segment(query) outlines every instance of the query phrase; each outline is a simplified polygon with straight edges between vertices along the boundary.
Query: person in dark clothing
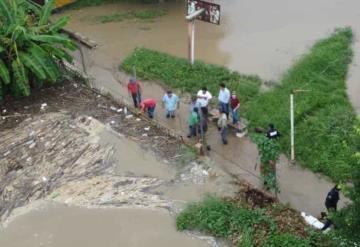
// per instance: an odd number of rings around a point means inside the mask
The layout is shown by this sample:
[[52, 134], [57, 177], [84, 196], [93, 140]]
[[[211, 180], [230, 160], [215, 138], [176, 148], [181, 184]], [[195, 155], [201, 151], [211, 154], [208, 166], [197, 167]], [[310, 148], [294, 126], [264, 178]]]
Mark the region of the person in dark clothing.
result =
[[270, 139], [278, 139], [280, 137], [280, 133], [276, 128], [275, 130], [274, 124], [269, 124], [269, 127], [266, 133], [266, 136]]
[[328, 193], [325, 200], [325, 205], [328, 211], [332, 210], [336, 211], [337, 209], [337, 204], [340, 198], [339, 194], [340, 188], [338, 185], [335, 185]]

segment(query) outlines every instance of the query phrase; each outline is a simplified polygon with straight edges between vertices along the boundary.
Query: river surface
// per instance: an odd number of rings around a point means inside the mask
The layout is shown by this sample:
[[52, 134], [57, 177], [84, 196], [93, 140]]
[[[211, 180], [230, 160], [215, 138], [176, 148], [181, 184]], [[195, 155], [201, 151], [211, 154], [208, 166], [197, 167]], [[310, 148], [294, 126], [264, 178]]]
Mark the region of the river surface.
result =
[[40, 210], [35, 210], [17, 219], [0, 233], [0, 246], [9, 247], [80, 247], [97, 247], [101, 246], [106, 247], [146, 247], [151, 246], [162, 247], [166, 247], [170, 246], [179, 247], [187, 246], [192, 247], [202, 247], [209, 246], [206, 242], [199, 239], [195, 239], [183, 233], [176, 231], [174, 217], [164, 210], [134, 209], [88, 209], [51, 204]]
[[[196, 58], [212, 63], [225, 65], [244, 74], [256, 74], [266, 80], [279, 80], [284, 72], [318, 40], [327, 36], [336, 28], [348, 26], [352, 27], [355, 33], [354, 52], [354, 61], [350, 68], [347, 82], [348, 92], [355, 109], [360, 113], [360, 69], [358, 65], [360, 61], [360, 43], [358, 39], [360, 32], [360, 2], [356, 0], [341, 1], [337, 0], [272, 0], [268, 1], [252, 0], [217, 0], [221, 5], [221, 26], [196, 21], [196, 45], [195, 54]], [[103, 67], [114, 68], [136, 47], [141, 46], [158, 50], [182, 57], [187, 57], [187, 25], [184, 17], [185, 7], [182, 1], [177, 2], [157, 5], [114, 4], [68, 11], [64, 14], [72, 16], [72, 18], [68, 27], [72, 30], [78, 31], [96, 41], [99, 45], [98, 51], [94, 53], [94, 59]], [[151, 22], [131, 20], [106, 24], [94, 22], [94, 17], [119, 13], [136, 9], [153, 9], [160, 8], [166, 10], [167, 14]]]

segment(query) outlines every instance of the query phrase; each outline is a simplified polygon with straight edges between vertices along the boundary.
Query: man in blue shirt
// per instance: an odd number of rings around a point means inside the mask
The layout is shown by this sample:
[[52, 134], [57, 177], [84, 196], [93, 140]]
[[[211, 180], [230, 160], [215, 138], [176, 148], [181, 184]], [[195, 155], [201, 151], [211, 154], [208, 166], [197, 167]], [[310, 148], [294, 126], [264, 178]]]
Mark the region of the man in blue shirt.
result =
[[178, 97], [169, 90], [168, 90], [166, 94], [163, 97], [162, 102], [163, 108], [165, 105], [166, 113], [166, 117], [169, 118], [175, 118], [175, 110], [178, 109], [180, 104], [179, 105]]
[[224, 83], [222, 83], [218, 86], [220, 86], [219, 97], [218, 95], [219, 105], [219, 110], [225, 113], [228, 118], [229, 113], [229, 109], [230, 95], [230, 91], [226, 88]]

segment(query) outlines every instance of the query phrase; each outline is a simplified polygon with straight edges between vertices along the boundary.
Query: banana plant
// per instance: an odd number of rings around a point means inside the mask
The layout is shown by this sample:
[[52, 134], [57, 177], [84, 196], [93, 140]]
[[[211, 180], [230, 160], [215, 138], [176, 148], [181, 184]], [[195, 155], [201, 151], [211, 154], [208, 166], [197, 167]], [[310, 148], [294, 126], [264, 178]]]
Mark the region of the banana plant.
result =
[[77, 49], [75, 43], [59, 31], [68, 23], [69, 17], [63, 17], [54, 23], [50, 23], [49, 20], [54, 4], [55, 0], [49, 0], [44, 6], [40, 7], [36, 6], [28, 0], [0, 0], [0, 102], [5, 93], [9, 92], [17, 96], [30, 96], [32, 85], [41, 85], [44, 83], [54, 83], [59, 78], [60, 74], [59, 62], [64, 61], [72, 62], [72, 58], [67, 51]]

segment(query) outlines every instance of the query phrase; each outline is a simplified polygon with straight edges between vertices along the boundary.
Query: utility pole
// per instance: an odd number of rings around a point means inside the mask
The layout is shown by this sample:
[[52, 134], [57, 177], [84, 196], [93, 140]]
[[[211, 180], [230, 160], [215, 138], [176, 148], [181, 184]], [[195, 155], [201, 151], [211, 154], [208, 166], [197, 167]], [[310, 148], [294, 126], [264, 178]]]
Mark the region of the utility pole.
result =
[[195, 23], [196, 17], [203, 13], [204, 11], [204, 9], [200, 9], [191, 13], [185, 17], [188, 22], [188, 28], [189, 46], [189, 61], [191, 64], [192, 65], [194, 64], [195, 50]]

